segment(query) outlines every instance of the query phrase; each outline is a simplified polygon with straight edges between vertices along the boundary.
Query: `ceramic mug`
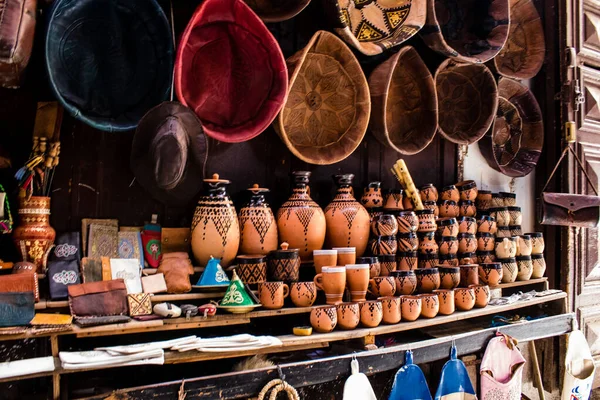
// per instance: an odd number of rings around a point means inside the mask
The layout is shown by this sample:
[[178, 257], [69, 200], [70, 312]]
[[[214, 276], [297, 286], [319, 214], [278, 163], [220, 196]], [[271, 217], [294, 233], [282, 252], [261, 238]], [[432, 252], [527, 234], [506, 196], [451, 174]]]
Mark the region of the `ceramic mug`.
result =
[[447, 218], [439, 218], [437, 221], [437, 226], [438, 226], [436, 234], [440, 237], [456, 237], [459, 232], [457, 219], [453, 217]]
[[476, 253], [477, 257], [477, 262], [475, 263], [479, 264], [492, 263], [496, 261], [495, 251], [489, 251], [479, 252], [479, 251]]
[[416, 232], [419, 225], [419, 221], [417, 215], [412, 211], [402, 211], [398, 213], [397, 218], [398, 232], [403, 233]]
[[337, 266], [344, 266], [347, 264], [356, 264], [356, 251], [355, 247], [341, 247], [332, 249], [337, 251]]
[[289, 294], [289, 286], [280, 280], [276, 282], [262, 282], [258, 284], [258, 293], [260, 302], [263, 307], [267, 309], [278, 309], [282, 308], [284, 304], [284, 300]]
[[351, 330], [356, 328], [360, 322], [360, 306], [358, 302], [347, 302], [336, 305], [337, 323], [338, 327], [344, 330]]
[[458, 250], [458, 241], [457, 237], [446, 236], [439, 238], [441, 239], [438, 241], [439, 255], [457, 254]]
[[439, 314], [444, 315], [452, 315], [455, 311], [455, 298], [453, 289], [438, 289], [433, 292], [438, 296], [439, 308]]
[[495, 234], [497, 230], [496, 222], [494, 217], [487, 215], [480, 215], [477, 219], [477, 233], [486, 233]]
[[477, 246], [477, 251], [493, 251], [495, 248], [495, 238], [493, 234], [489, 233], [478, 233], [477, 236], [478, 245]]
[[414, 251], [410, 251], [408, 252], [398, 252], [396, 255], [397, 265], [397, 269], [400, 270], [408, 271], [416, 269], [418, 266], [418, 252]]
[[328, 333], [334, 330], [334, 329], [337, 324], [337, 311], [335, 306], [324, 306], [320, 307], [316, 307], [311, 310], [310, 317], [311, 326], [312, 326], [314, 330], [320, 333]]
[[434, 217], [437, 219], [439, 216], [439, 207], [437, 203], [432, 201], [424, 201], [423, 204], [424, 209], [434, 210], [433, 211]]
[[395, 216], [390, 214], [383, 214], [373, 219], [371, 223], [371, 231], [374, 235], [379, 236], [395, 236], [398, 232], [398, 224], [397, 220]]
[[513, 258], [501, 259], [496, 260], [501, 263], [503, 271], [502, 283], [511, 283], [516, 281], [518, 273], [518, 267], [517, 263], [516, 258], [512, 257]]
[[490, 263], [481, 263], [478, 268], [479, 274], [479, 281], [492, 287], [497, 286], [501, 283], [503, 275], [503, 271], [502, 264], [498, 262], [492, 262]]
[[531, 236], [527, 235], [521, 235], [516, 237], [517, 241], [517, 247], [516, 256], [530, 256], [532, 253], [532, 240]]
[[418, 248], [420, 254], [433, 254], [438, 253], [439, 247], [435, 240], [435, 232], [419, 232], [418, 235], [419, 240], [419, 244]]
[[492, 193], [491, 207], [489, 208], [493, 208], [504, 207], [504, 200], [499, 193]]
[[313, 305], [316, 299], [317, 295], [317, 291], [315, 283], [311, 281], [312, 282], [296, 282], [290, 283], [290, 297], [295, 306], [300, 307], [309, 307]]
[[522, 229], [523, 228], [519, 225], [511, 225], [507, 228], [509, 228], [510, 234], [512, 236], [519, 236], [523, 234]]
[[474, 202], [469, 200], [461, 200], [459, 203], [459, 215], [462, 216], [473, 217], [477, 214], [477, 209]]
[[407, 233], [400, 233], [397, 237], [397, 250], [403, 252], [408, 252], [417, 250], [419, 243], [417, 235], [415, 232], [411, 232]]
[[498, 226], [497, 228], [496, 237], [498, 238], [511, 237], [513, 236], [509, 227], [508, 226], [502, 227]]
[[314, 282], [317, 288], [325, 292], [326, 298], [326, 304], [334, 305], [342, 302], [342, 298], [346, 285], [346, 271], [345, 267], [323, 267], [322, 272], [314, 277]]
[[369, 279], [379, 276], [381, 272], [381, 265], [380, 265], [378, 257], [360, 257], [356, 258], [356, 264], [369, 264]]
[[476, 254], [475, 252], [469, 252], [465, 253], [459, 253], [458, 256], [459, 265], [477, 264], [477, 259]]
[[424, 209], [422, 210], [416, 210], [415, 213], [419, 221], [419, 225], [417, 231], [420, 232], [434, 232], [437, 230], [437, 226], [435, 220], [434, 210], [428, 209]]
[[472, 309], [475, 305], [475, 293], [473, 287], [469, 288], [458, 288], [454, 289], [455, 303], [455, 307], [459, 310], [464, 311], [468, 311]]
[[396, 270], [397, 268], [396, 255], [392, 254], [390, 255], [382, 255], [378, 257], [378, 258], [380, 262], [380, 276], [389, 276], [391, 272]]
[[368, 291], [375, 297], [380, 297], [393, 296], [396, 291], [396, 284], [394, 276], [386, 276], [384, 277], [377, 277], [369, 280], [369, 287]]
[[535, 255], [531, 255], [532, 261], [533, 272], [532, 273], [531, 278], [537, 279], [543, 277], [546, 269], [546, 263], [543, 254], [533, 254]]
[[509, 238], [495, 238], [495, 253], [497, 258], [503, 258], [501, 259], [515, 257], [517, 250], [517, 240], [513, 236]]
[[[372, 254], [376, 256], [385, 255], [396, 254], [398, 247], [398, 241], [396, 236], [380, 236], [369, 241], [369, 248]], [[412, 235], [410, 234], [400, 234], [403, 235]]]
[[403, 189], [390, 189], [384, 192], [384, 211], [403, 210], [403, 206], [402, 202], [403, 198]]
[[401, 297], [401, 319], [405, 321], [415, 321], [421, 315], [422, 305], [421, 299], [419, 296], [411, 295], [405, 295]]
[[447, 200], [457, 202], [460, 200], [460, 194], [458, 188], [454, 185], [448, 185], [443, 188], [440, 197], [442, 201]]
[[338, 261], [338, 254], [337, 250], [328, 249], [326, 250], [313, 250], [313, 261], [316, 273], [317, 274], [321, 273], [322, 267], [327, 266], [336, 266]]
[[400, 297], [392, 296], [388, 296], [386, 297], [381, 297], [377, 299], [381, 302], [382, 306], [382, 322], [386, 324], [395, 324], [401, 321], [401, 301]]
[[519, 225], [519, 227], [522, 223], [522, 214], [521, 209], [520, 207], [508, 206], [507, 209], [509, 213], [509, 225]]
[[458, 267], [459, 265], [459, 260], [457, 256], [458, 255], [447, 254], [449, 255], [440, 255], [439, 258], [439, 265], [441, 265], [451, 267]]
[[431, 183], [430, 183], [421, 187], [419, 191], [420, 196], [422, 201], [425, 202], [429, 201], [436, 202], [438, 201], [438, 192], [436, 187]]
[[361, 323], [366, 327], [371, 328], [379, 326], [383, 318], [383, 314], [382, 303], [377, 300], [375, 301], [367, 301], [359, 303], [360, 310], [361, 316]]
[[440, 265], [437, 267], [440, 275], [440, 289], [454, 289], [459, 285], [460, 281], [460, 267], [447, 267]]
[[496, 222], [498, 227], [502, 227], [509, 226], [510, 224], [510, 215], [507, 208], [505, 207], [496, 207], [490, 209], [490, 215], [496, 219]]
[[455, 184], [459, 191], [460, 195], [460, 199], [464, 201], [475, 201], [477, 197], [478, 193], [477, 185], [476, 185], [475, 181], [471, 180], [467, 180]]
[[417, 285], [417, 279], [415, 273], [412, 271], [392, 271], [391, 276], [395, 279], [396, 287], [396, 295], [410, 295], [414, 293], [416, 289]]
[[475, 285], [479, 284], [479, 279], [478, 264], [473, 264], [469, 265], [464, 265], [460, 266], [460, 287], [467, 287], [471, 285]]
[[421, 316], [427, 318], [433, 318], [438, 315], [439, 309], [439, 301], [437, 293], [427, 293], [425, 294], [420, 294], [419, 296], [421, 299]]
[[445, 218], [454, 217], [454, 218], [458, 216], [459, 214], [459, 207], [456, 201], [450, 200], [442, 200], [439, 205], [439, 216]]
[[477, 223], [475, 218], [466, 216], [462, 216], [456, 219], [459, 224], [459, 234], [462, 233], [472, 234], [475, 235], [477, 231]]
[[415, 274], [417, 278], [417, 292], [422, 293], [430, 293], [440, 288], [440, 276], [438, 268], [424, 268], [415, 270]]
[[475, 299], [475, 307], [479, 308], [483, 308], [487, 306], [490, 299], [490, 290], [488, 285], [471, 285], [470, 288], [474, 289]]
[[515, 193], [503, 192], [499, 192], [498, 194], [500, 198], [501, 198], [503, 202], [503, 206], [508, 207], [517, 205], [516, 204], [516, 195]]
[[466, 253], [475, 252], [477, 249], [478, 243], [475, 235], [470, 233], [459, 233], [458, 239], [459, 243], [458, 251], [462, 253]]
[[538, 254], [542, 254], [544, 250], [545, 246], [543, 234], [540, 232], [534, 232], [532, 233], [527, 233], [525, 234], [530, 236], [532, 241], [532, 254], [536, 255]]
[[345, 266], [346, 272], [346, 279], [348, 288], [351, 296], [351, 300], [354, 302], [364, 301], [366, 298], [366, 294], [369, 284], [370, 268], [370, 264], [348, 264]]
[[419, 254], [418, 269], [421, 269], [434, 268], [440, 263], [439, 260], [439, 255], [434, 253], [430, 254]]
[[488, 190], [478, 190], [478, 194], [476, 200], [476, 206], [479, 211], [484, 211], [488, 210], [491, 206], [492, 202], [492, 192]]
[[516, 258], [518, 271], [517, 276], [517, 281], [525, 281], [530, 280], [533, 272], [533, 265], [531, 256], [517, 256]]

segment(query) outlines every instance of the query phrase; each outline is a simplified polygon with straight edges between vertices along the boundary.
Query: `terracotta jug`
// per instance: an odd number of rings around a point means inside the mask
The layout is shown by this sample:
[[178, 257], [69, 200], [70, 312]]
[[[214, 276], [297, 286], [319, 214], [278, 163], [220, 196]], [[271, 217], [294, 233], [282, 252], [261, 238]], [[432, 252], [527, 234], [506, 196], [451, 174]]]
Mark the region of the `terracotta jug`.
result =
[[341, 174], [333, 177], [338, 187], [336, 195], [332, 201], [325, 209], [325, 216], [327, 228], [326, 241], [329, 247], [356, 247], [356, 256], [360, 257], [364, 254], [369, 237], [370, 225], [370, 217], [366, 209], [354, 198], [351, 185], [354, 174]]
[[36, 265], [37, 273], [43, 273], [46, 267], [47, 256], [51, 249], [55, 239], [56, 233], [49, 223], [50, 209], [50, 197], [40, 197], [34, 196], [28, 199], [21, 198], [19, 204], [19, 209], [20, 223], [14, 230], [13, 235], [13, 239], [23, 261], [30, 262]]
[[229, 266], [236, 256], [238, 251], [240, 239], [240, 233], [237, 215], [232, 201], [225, 189], [231, 181], [220, 179], [218, 174], [213, 174], [212, 178], [203, 180], [208, 193], [200, 198], [195, 211], [191, 229], [191, 245], [194, 256], [201, 266], [206, 266], [211, 257], [219, 258], [223, 267]]
[[383, 206], [383, 198], [380, 186], [381, 186], [381, 182], [370, 182], [364, 190], [361, 200], [362, 205], [371, 212], [374, 211], [380, 211]]
[[292, 194], [277, 212], [277, 224], [280, 240], [289, 243], [290, 248], [298, 248], [301, 260], [304, 261], [312, 261], [312, 250], [321, 249], [325, 240], [326, 228], [325, 216], [322, 209], [310, 198], [308, 185], [311, 173], [307, 171], [296, 171], [292, 173], [294, 180], [294, 186]]
[[249, 202], [240, 209], [239, 217], [240, 235], [240, 243], [239, 250], [241, 254], [259, 254], [266, 255], [271, 251], [277, 249], [278, 241], [277, 226], [273, 212], [265, 200], [264, 194], [270, 191], [264, 188], [260, 188], [258, 184], [254, 184], [253, 187], [248, 189], [252, 194]]

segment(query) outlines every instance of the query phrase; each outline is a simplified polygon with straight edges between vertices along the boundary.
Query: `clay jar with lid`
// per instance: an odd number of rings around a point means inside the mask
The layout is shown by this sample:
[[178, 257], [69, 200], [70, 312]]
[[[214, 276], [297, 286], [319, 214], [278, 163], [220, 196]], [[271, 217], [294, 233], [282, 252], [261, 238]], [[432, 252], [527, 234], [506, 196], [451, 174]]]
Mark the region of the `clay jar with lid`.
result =
[[418, 234], [419, 240], [419, 247], [418, 247], [420, 254], [434, 254], [438, 252], [439, 247], [435, 240], [435, 232], [424, 232]]
[[431, 183], [430, 183], [421, 187], [419, 191], [420, 196], [422, 201], [425, 202], [437, 202], [438, 200], [438, 192], [436, 187]]
[[414, 293], [416, 289], [417, 285], [417, 281], [416, 274], [412, 271], [393, 271], [390, 276], [395, 279], [396, 287], [396, 295], [409, 295]]
[[440, 238], [438, 242], [440, 256], [441, 255], [457, 254], [458, 250], [458, 238], [449, 236], [445, 236]]
[[484, 263], [480, 264], [478, 269], [480, 282], [488, 285], [493, 287], [497, 286], [501, 283], [502, 279], [503, 272], [502, 268], [502, 264], [497, 262], [490, 263]]
[[267, 267], [266, 256], [258, 254], [256, 255], [239, 255], [237, 258], [237, 266], [235, 270], [242, 281], [247, 284], [255, 284], [267, 281]]
[[455, 185], [458, 189], [460, 194], [460, 200], [467, 201], [475, 201], [477, 197], [478, 193], [477, 185], [476, 185], [475, 181], [471, 180], [467, 180], [458, 183]]
[[356, 260], [356, 264], [368, 264], [369, 266], [369, 279], [379, 276], [380, 276], [381, 272], [381, 266], [378, 257], [357, 257]]
[[464, 311], [468, 311], [472, 309], [475, 305], [475, 292], [473, 288], [461, 288], [463, 287], [454, 289], [455, 302], [455, 306], [457, 310]]
[[459, 285], [460, 281], [460, 267], [448, 267], [440, 265], [437, 267], [440, 275], [440, 288], [445, 289], [454, 289]]
[[308, 185], [311, 173], [307, 171], [296, 171], [292, 173], [294, 184], [292, 194], [277, 212], [277, 224], [280, 240], [289, 243], [290, 248], [298, 248], [301, 261], [312, 261], [312, 250], [322, 249], [325, 240], [326, 230], [326, 222], [323, 210], [310, 198]]
[[419, 225], [417, 231], [420, 232], [435, 232], [437, 229], [435, 218], [434, 211], [429, 209], [425, 209], [423, 210], [419, 210], [415, 211], [419, 221]]
[[452, 217], [445, 218], [439, 218], [437, 221], [437, 235], [441, 237], [456, 237], [459, 232], [459, 226], [456, 218]]
[[416, 232], [418, 228], [419, 224], [419, 219], [413, 211], [402, 211], [398, 213], [397, 217], [398, 233], [405, 233]]
[[414, 271], [417, 278], [417, 293], [430, 293], [434, 290], [439, 289], [440, 285], [440, 276], [438, 268], [420, 268]]
[[235, 258], [238, 252], [240, 241], [240, 232], [237, 214], [231, 198], [226, 192], [226, 188], [231, 182], [220, 178], [218, 174], [213, 174], [212, 179], [205, 179], [204, 183], [207, 193], [199, 198], [191, 226], [191, 246], [195, 258], [201, 266], [206, 266], [211, 257], [218, 258], [223, 268], [229, 266]]
[[366, 188], [364, 188], [362, 198], [361, 196], [360, 202], [369, 212], [374, 211], [380, 211], [383, 207], [383, 198], [381, 188], [381, 182], [373, 181], [375, 182], [370, 182]]
[[399, 270], [410, 271], [416, 269], [418, 266], [418, 252], [414, 251], [410, 251], [406, 252], [399, 252], [396, 254], [397, 268]]
[[460, 268], [460, 287], [467, 287], [471, 285], [475, 285], [479, 284], [479, 273], [477, 264], [471, 264], [469, 265], [462, 265], [458, 268]]
[[384, 194], [384, 212], [396, 211], [400, 211], [404, 209], [403, 204], [403, 189], [388, 189]]
[[443, 187], [443, 188], [441, 192], [440, 198], [442, 201], [447, 200], [457, 202], [460, 200], [460, 194], [458, 188], [454, 185], [450, 185]]
[[477, 219], [477, 232], [480, 233], [488, 233], [495, 234], [497, 230], [497, 226], [496, 223], [495, 218], [488, 215], [480, 215]]
[[269, 280], [274, 281], [282, 281], [287, 283], [299, 281], [300, 258], [298, 249], [290, 249], [288, 242], [282, 242], [280, 250], [275, 250], [270, 252], [267, 258]]
[[478, 194], [476, 200], [476, 206], [479, 211], [485, 211], [489, 209], [491, 207], [492, 203], [492, 192], [488, 190], [478, 190]]
[[[341, 174], [332, 176], [338, 188], [334, 198], [325, 209], [326, 231], [326, 242], [329, 247], [355, 247], [357, 256], [362, 256], [366, 249], [369, 237], [370, 223], [370, 217], [366, 209], [353, 197], [351, 184], [354, 177], [354, 174]], [[347, 215], [351, 215], [354, 217], [349, 219]]]
[[373, 235], [380, 236], [395, 236], [398, 232], [398, 225], [397, 220], [395, 216], [390, 214], [384, 214], [374, 217], [371, 223], [371, 231]]
[[439, 216], [443, 218], [456, 217], [460, 216], [459, 215], [459, 207], [457, 202], [452, 200], [442, 200], [439, 204]]
[[243, 254], [259, 254], [266, 255], [271, 251], [277, 249], [278, 239], [277, 224], [273, 212], [269, 206], [265, 199], [265, 193], [269, 193], [269, 189], [264, 188], [260, 188], [257, 183], [247, 190], [250, 191], [251, 195], [249, 202], [241, 208], [238, 217], [240, 232], [240, 239], [239, 252]]

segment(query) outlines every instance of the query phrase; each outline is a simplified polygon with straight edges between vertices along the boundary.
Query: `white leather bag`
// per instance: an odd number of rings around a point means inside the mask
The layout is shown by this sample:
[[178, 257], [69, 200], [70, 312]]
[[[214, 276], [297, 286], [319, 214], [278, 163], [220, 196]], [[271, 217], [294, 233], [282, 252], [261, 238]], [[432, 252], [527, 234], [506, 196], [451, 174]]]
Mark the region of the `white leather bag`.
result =
[[567, 351], [565, 361], [565, 370], [561, 400], [588, 400], [590, 396], [595, 370], [595, 366], [588, 343], [583, 333], [579, 330], [575, 330], [568, 335], [567, 344]]
[[366, 375], [359, 372], [359, 364], [357, 360], [351, 360], [351, 375], [344, 384], [343, 400], [377, 400], [370, 383]]

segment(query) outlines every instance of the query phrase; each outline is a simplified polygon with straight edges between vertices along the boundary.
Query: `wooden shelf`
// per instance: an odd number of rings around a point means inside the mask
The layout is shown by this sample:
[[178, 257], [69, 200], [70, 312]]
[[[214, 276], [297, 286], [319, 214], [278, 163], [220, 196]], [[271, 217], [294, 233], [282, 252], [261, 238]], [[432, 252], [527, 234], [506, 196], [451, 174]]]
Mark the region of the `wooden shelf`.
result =
[[[145, 268], [143, 269], [142, 270], [142, 274], [145, 275], [153, 275], [157, 273], [158, 268]], [[203, 272], [205, 268], [203, 267], [193, 267], [194, 269], [194, 273], [199, 273]]]
[[502, 288], [500, 289], [528, 286], [538, 284], [547, 284], [548, 280], [547, 276], [541, 278], [536, 279], [532, 279], [525, 281], [517, 281], [510, 283], [504, 283], [497, 286], [491, 287], [489, 288], [493, 289]]

